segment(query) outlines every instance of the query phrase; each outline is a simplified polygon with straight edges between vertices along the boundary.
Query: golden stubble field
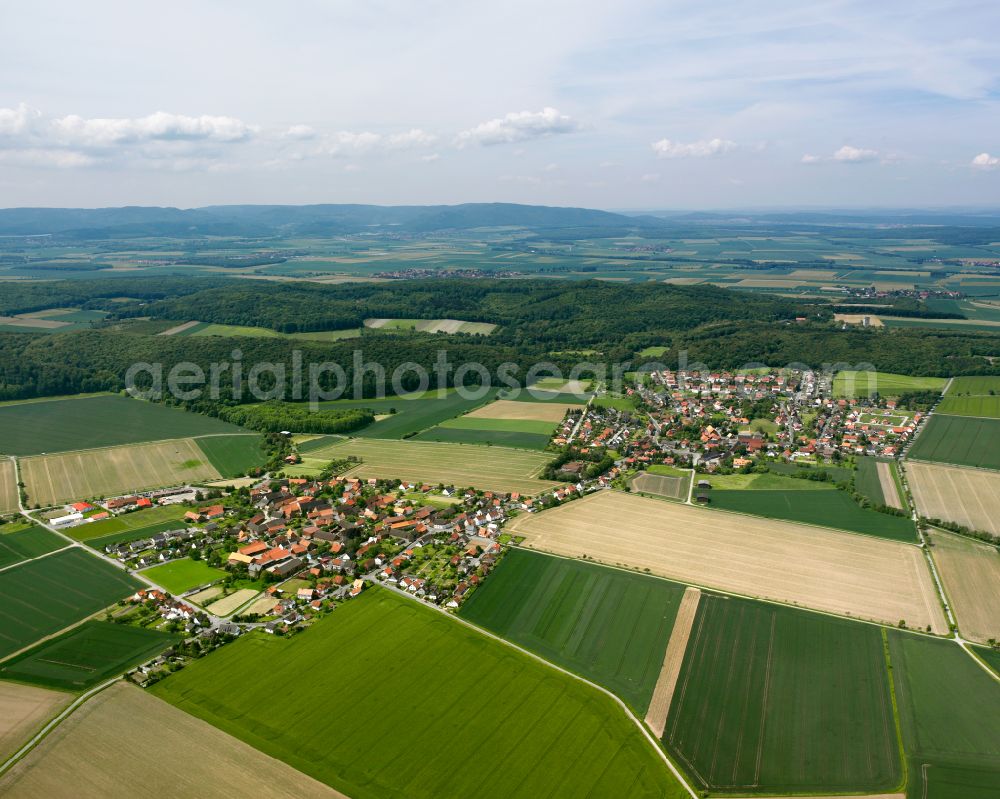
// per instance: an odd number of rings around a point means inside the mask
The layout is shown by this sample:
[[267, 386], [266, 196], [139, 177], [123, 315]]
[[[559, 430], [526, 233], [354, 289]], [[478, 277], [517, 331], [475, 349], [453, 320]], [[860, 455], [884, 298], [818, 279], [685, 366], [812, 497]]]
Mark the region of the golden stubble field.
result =
[[518, 517], [507, 529], [526, 538], [524, 546], [572, 557], [588, 557], [600, 562], [637, 568], [686, 583], [792, 604], [840, 615], [893, 624], [904, 619], [909, 627], [947, 633], [947, 625], [922, 551], [914, 545], [816, 527], [694, 507], [610, 491], [602, 491], [550, 511]]
[[527, 402], [512, 400], [496, 400], [488, 404], [476, 409], [465, 415], [468, 418], [484, 418], [514, 420], [531, 420], [557, 423], [561, 421], [569, 410], [582, 410], [585, 406], [581, 404], [546, 402]]
[[11, 682], [0, 682], [0, 762], [15, 753], [22, 746], [51, 718], [64, 708], [73, 698], [72, 694]]
[[907, 461], [906, 470], [909, 485], [918, 511], [922, 516], [954, 522], [970, 528], [1000, 535], [1000, 472]]
[[128, 683], [117, 683], [85, 703], [0, 779], [0, 794], [7, 799], [76, 799], [81, 796], [128, 799], [139, 796], [169, 796], [178, 799], [227, 799], [244, 796], [272, 799], [344, 799], [342, 794]]
[[192, 438], [21, 458], [20, 466], [30, 503], [45, 506], [76, 500], [182, 484], [192, 481], [219, 480], [221, 476]]
[[1000, 552], [995, 547], [941, 531], [928, 534], [933, 545], [931, 552], [939, 572], [963, 637], [983, 643], [991, 638], [1000, 639]]
[[2, 459], [0, 462], [0, 513], [4, 514], [14, 512], [18, 510], [18, 493], [15, 468], [13, 462], [7, 459]]
[[415, 482], [442, 483], [459, 487], [475, 487], [480, 489], [531, 495], [557, 487], [560, 483], [538, 479], [534, 476], [551, 460], [551, 454], [501, 447], [491, 447], [482, 445], [371, 439], [351, 439], [308, 453], [311, 459], [336, 459], [353, 455], [362, 459], [362, 463], [344, 474], [364, 478], [396, 478]]

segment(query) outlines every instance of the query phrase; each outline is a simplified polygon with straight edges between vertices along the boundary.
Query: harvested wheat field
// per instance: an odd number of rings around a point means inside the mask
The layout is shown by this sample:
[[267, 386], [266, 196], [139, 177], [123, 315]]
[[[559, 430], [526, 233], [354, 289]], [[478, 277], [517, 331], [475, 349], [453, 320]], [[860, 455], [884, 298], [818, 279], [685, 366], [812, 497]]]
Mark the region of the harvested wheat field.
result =
[[644, 720], [658, 739], [663, 737], [667, 717], [682, 665], [701, 596], [700, 588], [687, 587], [680, 603], [657, 682]]
[[876, 469], [883, 496], [886, 506], [902, 510], [903, 506], [896, 485], [892, 470], [891, 463], [881, 461], [876, 463]]
[[208, 612], [221, 617], [227, 616], [248, 602], [259, 593], [256, 589], [241, 589], [233, 593], [214, 602], [206, 608]]
[[1000, 473], [976, 469], [915, 462], [907, 462], [906, 469], [909, 485], [918, 511], [921, 516], [953, 522], [975, 530], [981, 530], [1000, 536]]
[[963, 637], [980, 642], [985, 642], [991, 638], [1000, 639], [1000, 551], [995, 547], [956, 535], [942, 532], [934, 532], [929, 536], [933, 545], [931, 552]]
[[181, 484], [193, 481], [217, 480], [222, 478], [193, 439], [186, 438], [152, 443], [94, 449], [24, 458], [20, 461], [23, 479], [30, 502], [48, 506], [70, 501]]
[[185, 600], [203, 607], [208, 604], [221, 594], [223, 589], [221, 585], [216, 585], [186, 596]]
[[9, 799], [74, 799], [82, 795], [114, 799], [130, 799], [137, 796], [166, 796], [196, 799], [228, 799], [234, 795], [286, 799], [305, 797], [337, 799], [341, 794], [294, 769], [132, 685], [119, 682], [88, 701], [65, 720], [31, 752], [0, 779], [0, 794]]
[[0, 763], [15, 752], [52, 717], [69, 703], [73, 697], [67, 693], [11, 682], [0, 682]]
[[889, 624], [905, 620], [908, 626], [945, 634], [947, 627], [924, 556], [918, 547], [894, 541], [799, 524], [692, 507], [616, 492], [602, 491], [552, 510], [517, 518], [507, 529], [525, 537], [525, 546], [572, 557], [586, 556], [598, 561], [643, 569], [683, 582]]
[[14, 464], [11, 460], [0, 460], [0, 514], [10, 513], [18, 510], [18, 493], [16, 475]]
[[465, 414], [465, 418], [482, 418], [516, 420], [528, 420], [550, 422], [556, 423], [561, 421], [568, 410], [582, 410], [585, 406], [581, 404], [564, 403], [526, 402], [511, 400], [497, 400]]

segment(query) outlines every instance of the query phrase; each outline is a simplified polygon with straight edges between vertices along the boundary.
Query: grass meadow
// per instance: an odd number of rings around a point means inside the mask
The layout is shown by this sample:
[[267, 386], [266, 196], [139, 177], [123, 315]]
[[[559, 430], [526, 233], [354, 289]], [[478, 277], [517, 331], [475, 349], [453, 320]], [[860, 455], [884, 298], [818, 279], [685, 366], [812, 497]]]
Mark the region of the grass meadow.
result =
[[267, 454], [263, 445], [263, 438], [258, 435], [233, 434], [235, 435], [209, 436], [196, 439], [196, 443], [210, 463], [223, 478], [240, 476], [253, 469], [264, 465], [267, 461]]
[[290, 639], [250, 634], [154, 685], [151, 692], [355, 799], [435, 799], [440, 796], [523, 797], [584, 795], [679, 798], [685, 794], [647, 740], [609, 697], [427, 607], [383, 589], [374, 588]]
[[76, 526], [67, 529], [66, 534], [80, 541], [89, 541], [103, 538], [116, 534], [140, 530], [165, 522], [176, 522], [181, 519], [188, 508], [180, 504], [170, 504], [126, 513], [104, 520]]
[[78, 547], [74, 547], [4, 571], [0, 582], [0, 657], [4, 657], [93, 614], [142, 587], [141, 583], [120, 569]]
[[513, 548], [493, 573], [461, 607], [461, 616], [615, 692], [639, 715], [644, 715], [656, 684], [684, 587], [680, 584], [577, 560], [570, 560]]
[[765, 793], [829, 793], [853, 791], [890, 791], [901, 781], [901, 766], [882, 637], [878, 627], [753, 601], [703, 593], [667, 720], [663, 742], [705, 789]]
[[840, 371], [835, 375], [833, 385], [834, 395], [840, 397], [866, 397], [876, 393], [882, 396], [895, 396], [907, 391], [942, 390], [948, 381], [944, 378], [911, 376], [880, 372]]
[[21, 456], [112, 446], [217, 433], [242, 433], [240, 428], [217, 419], [118, 395], [99, 395], [73, 399], [59, 399], [3, 404], [0, 408], [0, 452]]
[[124, 672], [133, 666], [151, 659], [182, 638], [178, 636], [139, 627], [122, 625], [101, 621], [90, 621], [43, 643], [3, 663], [0, 667], [0, 677], [65, 690], [84, 690]]
[[151, 567], [142, 571], [144, 577], [162, 587], [172, 594], [181, 594], [192, 589], [218, 580], [226, 576], [226, 572], [221, 569], [215, 568], [200, 560], [196, 561], [189, 558], [183, 558]]

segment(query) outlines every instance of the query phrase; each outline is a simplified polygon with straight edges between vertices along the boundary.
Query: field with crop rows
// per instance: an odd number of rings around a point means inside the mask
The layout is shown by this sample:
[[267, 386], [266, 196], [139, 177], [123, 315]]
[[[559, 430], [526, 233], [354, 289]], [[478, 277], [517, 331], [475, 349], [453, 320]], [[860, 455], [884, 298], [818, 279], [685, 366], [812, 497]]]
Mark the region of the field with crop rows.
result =
[[960, 630], [964, 638], [980, 642], [1000, 639], [1000, 549], [995, 546], [953, 534], [935, 531], [928, 534], [933, 545], [931, 551]]
[[486, 582], [464, 603], [459, 615], [617, 693], [640, 715], [644, 714], [660, 672], [663, 657], [684, 587], [664, 580], [574, 560], [516, 549], [509, 552]]
[[0, 514], [10, 513], [18, 510], [18, 491], [16, 475], [14, 463], [8, 460], [0, 460]]
[[0, 681], [0, 762], [5, 762], [8, 757], [13, 754], [52, 717], [56, 714], [72, 700], [72, 696], [66, 692], [49, 690], [29, 685], [5, 681]]
[[0, 585], [0, 657], [7, 656], [100, 610], [137, 590], [142, 584], [125, 572], [78, 547], [74, 547], [4, 571]]
[[707, 594], [701, 598], [664, 732], [664, 742], [705, 788], [731, 791], [823, 793], [890, 790], [900, 781], [900, 765], [882, 636], [877, 627], [757, 602]]
[[834, 377], [833, 388], [836, 397], [866, 397], [876, 393], [882, 396], [897, 396], [903, 392], [928, 390], [941, 391], [948, 381], [944, 378], [932, 377], [918, 377], [880, 372], [839, 371]]
[[182, 558], [151, 567], [142, 571], [144, 577], [162, 587], [172, 594], [181, 594], [196, 587], [216, 581], [226, 576], [226, 572], [221, 569], [215, 568], [200, 560], [196, 561], [189, 558]]
[[[493, 797], [567, 795], [681, 797], [681, 788], [647, 740], [611, 698], [429, 608], [377, 587], [324, 618], [305, 632], [288, 639], [251, 633], [153, 686], [151, 692], [356, 799], [371, 799], [461, 796]], [[328, 690], [330, 686], [377, 685], [376, 692]], [[392, 708], [392, 712], [373, 711], [371, 698], [377, 694], [379, 709]]]
[[908, 452], [908, 458], [951, 464], [996, 469], [1000, 469], [1000, 448], [995, 443], [1000, 440], [1000, 419], [984, 419], [934, 414], [919, 434]]
[[940, 519], [962, 525], [972, 530], [978, 530], [1000, 535], [1000, 473], [983, 470], [915, 462], [907, 463], [906, 469], [909, 485], [919, 514], [927, 518]]
[[[61, 537], [44, 528], [32, 525], [25, 527], [18, 523], [0, 525], [0, 569], [13, 564], [52, 552], [67, 546], [67, 542]], [[4, 531], [9, 527], [16, 527], [16, 531], [10, 532]]]
[[210, 463], [223, 478], [240, 476], [250, 470], [264, 465], [267, 460], [267, 454], [264, 448], [262, 437], [258, 435], [242, 434], [198, 437], [195, 441]]
[[126, 513], [108, 519], [67, 528], [66, 534], [80, 541], [89, 541], [117, 534], [140, 530], [165, 522], [177, 523], [181, 519], [188, 508], [180, 504], [170, 504]]

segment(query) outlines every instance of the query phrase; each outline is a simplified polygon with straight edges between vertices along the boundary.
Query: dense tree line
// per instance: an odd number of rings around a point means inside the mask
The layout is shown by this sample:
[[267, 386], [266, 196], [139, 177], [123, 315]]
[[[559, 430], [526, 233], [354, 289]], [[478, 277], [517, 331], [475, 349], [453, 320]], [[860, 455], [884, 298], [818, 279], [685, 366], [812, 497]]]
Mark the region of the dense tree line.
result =
[[267, 402], [259, 404], [220, 408], [217, 415], [224, 420], [248, 429], [263, 432], [279, 432], [335, 434], [353, 432], [373, 422], [375, 417], [369, 409], [320, 409], [312, 412], [306, 405], [283, 402]]

